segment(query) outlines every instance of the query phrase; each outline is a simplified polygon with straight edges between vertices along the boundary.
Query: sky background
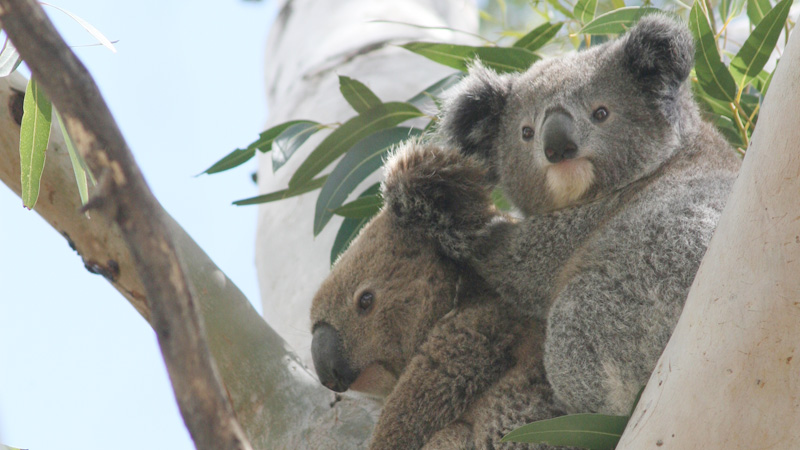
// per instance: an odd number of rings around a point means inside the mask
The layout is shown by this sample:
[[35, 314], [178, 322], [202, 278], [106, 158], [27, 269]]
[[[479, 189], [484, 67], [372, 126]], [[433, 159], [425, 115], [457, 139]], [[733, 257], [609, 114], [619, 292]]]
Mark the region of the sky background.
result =
[[[261, 311], [254, 262], [256, 207], [234, 207], [231, 201], [258, 194], [249, 174], [256, 168], [255, 162], [219, 175], [194, 177], [224, 155], [255, 140], [267, 118], [263, 81], [264, 45], [275, 14], [275, 1], [141, 0], [134, 2], [106, 0], [48, 0], [53, 4], [82, 17], [115, 43], [117, 54], [99, 46], [74, 48], [100, 88], [152, 190], [165, 207]], [[0, 183], [0, 360], [0, 443], [32, 450], [194, 448], [178, 411], [154, 333], [141, 316], [101, 276], [89, 274], [64, 239], [35, 213], [25, 210], [20, 199]], [[77, 23], [59, 11], [44, 7], [70, 46], [90, 45], [96, 41]]]

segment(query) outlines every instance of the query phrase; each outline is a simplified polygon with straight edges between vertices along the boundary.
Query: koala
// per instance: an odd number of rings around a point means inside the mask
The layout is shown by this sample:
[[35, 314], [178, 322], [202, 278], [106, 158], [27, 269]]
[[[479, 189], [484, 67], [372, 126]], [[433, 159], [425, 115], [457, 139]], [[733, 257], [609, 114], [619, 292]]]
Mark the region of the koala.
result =
[[[406, 145], [388, 164], [388, 174], [382, 190], [387, 200], [382, 210], [369, 222], [335, 264], [313, 299], [311, 311], [313, 362], [321, 384], [336, 392], [352, 390], [385, 397], [385, 404], [373, 434], [370, 449], [436, 449], [551, 448], [499, 442], [502, 436], [525, 423], [561, 415], [543, 370], [544, 323], [534, 318], [523, 316], [499, 300], [482, 279], [441, 252], [434, 240], [421, 235], [400, 215], [405, 208], [397, 203], [415, 203], [414, 195], [438, 196], [447, 189], [448, 202], [459, 203], [459, 194], [471, 200], [470, 190], [484, 190], [485, 166], [475, 158], [439, 152], [413, 142]], [[435, 183], [430, 183], [429, 174], [435, 174]]]
[[[441, 252], [475, 271], [502, 299], [529, 317], [546, 321], [544, 366], [559, 406], [569, 412], [628, 413], [639, 390], [645, 385], [676, 324], [689, 289], [738, 172], [740, 161], [716, 129], [702, 120], [687, 79], [693, 65], [694, 43], [686, 26], [661, 15], [646, 16], [622, 38], [565, 57], [539, 61], [523, 73], [499, 75], [476, 63], [446, 102], [432, 146], [457, 149], [464, 158], [479, 158], [488, 170], [483, 180], [465, 179], [466, 184], [484, 183], [488, 189], [469, 189], [472, 200], [456, 193], [456, 200], [441, 197], [432, 187], [395, 212], [420, 234], [436, 241]], [[520, 220], [507, 220], [493, 209], [488, 190], [498, 185], [521, 214]]]

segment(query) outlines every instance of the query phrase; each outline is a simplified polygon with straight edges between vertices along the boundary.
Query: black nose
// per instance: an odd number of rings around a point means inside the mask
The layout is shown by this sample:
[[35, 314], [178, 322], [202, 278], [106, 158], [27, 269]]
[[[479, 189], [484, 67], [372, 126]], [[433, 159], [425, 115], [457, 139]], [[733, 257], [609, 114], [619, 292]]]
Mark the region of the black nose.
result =
[[319, 323], [313, 330], [311, 350], [315, 369], [322, 384], [335, 392], [345, 392], [358, 376], [358, 372], [352, 369], [344, 354], [341, 338], [337, 330], [332, 326], [326, 323]]
[[571, 159], [577, 156], [578, 149], [574, 135], [574, 125], [572, 117], [562, 112], [552, 112], [545, 120], [543, 127], [543, 135], [544, 151], [547, 158], [551, 163], [556, 163], [567, 159]]

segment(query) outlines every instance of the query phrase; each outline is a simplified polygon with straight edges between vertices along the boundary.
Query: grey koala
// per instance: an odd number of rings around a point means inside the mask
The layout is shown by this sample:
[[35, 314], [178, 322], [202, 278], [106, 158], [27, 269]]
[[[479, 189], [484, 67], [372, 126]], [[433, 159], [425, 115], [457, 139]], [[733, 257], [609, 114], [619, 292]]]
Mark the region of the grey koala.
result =
[[[311, 320], [313, 328], [312, 355], [319, 380], [337, 393], [350, 389], [388, 397], [370, 443], [372, 449], [484, 449], [542, 449], [551, 447], [498, 442], [503, 435], [523, 424], [564, 414], [556, 405], [545, 376], [542, 361], [544, 324], [536, 318], [527, 318], [497, 299], [497, 294], [479, 277], [440, 252], [435, 241], [419, 234], [408, 222], [396, 202], [415, 202], [409, 195], [437, 196], [444, 184], [454, 186], [448, 201], [457, 202], [459, 196], [472, 200], [471, 190], [484, 191], [485, 165], [475, 158], [438, 152], [411, 142], [390, 162], [383, 192], [387, 199], [383, 210], [367, 225], [337, 262], [312, 301]], [[435, 183], [431, 183], [428, 174], [435, 174]]]
[[694, 41], [686, 26], [661, 15], [646, 16], [622, 38], [566, 57], [540, 61], [521, 74], [499, 75], [477, 64], [446, 103], [438, 131], [439, 142], [467, 157], [479, 157], [488, 167], [487, 186], [498, 184], [524, 217], [521, 221], [506, 220], [494, 211], [487, 191], [472, 190], [472, 202], [459, 193], [456, 203], [442, 195], [404, 195], [415, 200], [398, 204], [407, 225], [438, 241], [442, 252], [474, 269], [504, 299], [532, 317], [547, 321], [544, 361], [547, 375], [559, 403], [568, 412], [594, 412], [627, 414], [639, 390], [646, 383], [678, 319], [691, 284], [738, 172], [740, 160], [714, 127], [702, 121], [687, 79], [693, 64]]

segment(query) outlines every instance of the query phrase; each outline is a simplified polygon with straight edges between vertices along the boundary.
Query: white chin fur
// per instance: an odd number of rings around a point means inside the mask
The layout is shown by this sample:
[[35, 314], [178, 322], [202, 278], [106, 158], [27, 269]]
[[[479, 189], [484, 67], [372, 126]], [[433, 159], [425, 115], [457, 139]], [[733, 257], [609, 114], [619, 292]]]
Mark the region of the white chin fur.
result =
[[583, 157], [578, 159], [564, 161], [551, 165], [547, 168], [546, 177], [547, 185], [555, 209], [559, 209], [569, 205], [582, 197], [594, 182], [594, 168], [592, 163]]
[[362, 371], [356, 380], [350, 387], [351, 390], [379, 397], [384, 397], [389, 394], [397, 382], [397, 378], [391, 373], [378, 364], [372, 364]]

